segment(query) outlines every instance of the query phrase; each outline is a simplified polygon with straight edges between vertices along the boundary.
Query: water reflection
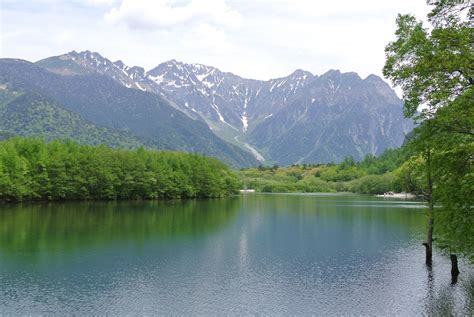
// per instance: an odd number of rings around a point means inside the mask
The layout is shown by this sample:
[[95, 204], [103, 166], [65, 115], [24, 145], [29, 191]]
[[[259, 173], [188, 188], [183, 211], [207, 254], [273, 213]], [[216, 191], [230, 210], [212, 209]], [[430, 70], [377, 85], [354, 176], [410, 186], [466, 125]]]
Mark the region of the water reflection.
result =
[[247, 195], [237, 198], [208, 201], [176, 202], [104, 203], [11, 206], [0, 208], [0, 314], [101, 314], [124, 315], [177, 314], [226, 315], [230, 314], [339, 315], [413, 315], [473, 314], [473, 295], [472, 268], [464, 259], [460, 260], [461, 274], [457, 285], [451, 285], [450, 259], [435, 252], [432, 270], [428, 270], [424, 264], [424, 251], [421, 242], [425, 234], [425, 216], [418, 204], [377, 199], [368, 196], [314, 195]]
[[20, 252], [24, 255], [38, 256], [47, 253], [60, 253], [82, 248], [105, 246], [114, 242], [123, 241], [141, 244], [150, 239], [171, 239], [186, 236], [196, 236], [217, 230], [230, 221], [237, 214], [238, 198], [201, 201], [129, 202], [101, 202], [63, 203], [7, 205], [0, 209], [0, 254], [4, 254], [4, 260]]
[[[426, 269], [427, 276], [426, 295], [424, 302], [424, 314], [431, 316], [455, 316], [457, 315], [472, 316], [474, 312], [474, 278], [472, 271], [464, 272], [465, 274], [461, 277], [462, 281], [458, 283], [458, 281], [449, 283], [448, 279], [446, 278], [440, 283], [435, 282], [436, 275], [432, 267], [427, 266]], [[442, 271], [439, 275], [443, 275]]]

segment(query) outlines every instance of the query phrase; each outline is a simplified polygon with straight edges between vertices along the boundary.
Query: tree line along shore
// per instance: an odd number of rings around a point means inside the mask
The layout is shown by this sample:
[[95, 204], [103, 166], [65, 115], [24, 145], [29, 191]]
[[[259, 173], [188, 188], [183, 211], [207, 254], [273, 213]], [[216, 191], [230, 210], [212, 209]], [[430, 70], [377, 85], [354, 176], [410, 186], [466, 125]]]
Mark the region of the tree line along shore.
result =
[[140, 148], [133, 150], [115, 149], [105, 146], [90, 146], [68, 141], [55, 141], [48, 143], [40, 139], [16, 137], [0, 142], [0, 201], [43, 201], [144, 199], [209, 198], [228, 196], [239, 191], [240, 184], [237, 174], [223, 163], [215, 159], [189, 153], [159, 151]]
[[83, 145], [70, 141], [60, 141], [46, 142], [38, 138], [15, 137], [0, 142], [0, 199], [6, 201], [114, 200], [141, 199], [174, 199], [223, 197], [238, 193], [239, 189], [253, 189], [258, 192], [286, 193], [303, 192], [348, 192], [364, 194], [383, 194], [387, 192], [406, 192], [421, 197], [423, 193], [424, 175], [420, 163], [421, 158], [413, 154], [408, 147], [386, 150], [381, 156], [367, 155], [362, 161], [356, 162], [351, 156], [338, 164], [299, 164], [286, 167], [272, 166], [261, 166], [234, 171], [218, 160], [200, 155], [177, 152], [158, 151], [141, 148], [135, 150], [110, 148], [106, 146], [95, 146]]
[[303, 192], [307, 193], [314, 192], [350, 192], [364, 194], [383, 194], [387, 192], [410, 192], [416, 195], [420, 193], [420, 188], [415, 180], [410, 179], [410, 173], [414, 172], [409, 162], [410, 153], [406, 147], [398, 149], [388, 149], [378, 157], [367, 155], [362, 161], [356, 162], [351, 156], [338, 164], [297, 164], [286, 167], [280, 167], [276, 165], [269, 167], [260, 166], [255, 168], [244, 169], [240, 171], [241, 178], [244, 188], [254, 189], [258, 192]]
[[260, 192], [350, 192], [366, 194], [382, 194], [389, 191], [406, 191], [416, 193], [421, 192], [414, 180], [406, 176], [414, 171], [406, 162], [409, 153], [405, 148], [386, 150], [379, 158], [369, 154], [364, 160], [357, 162], [350, 157], [339, 164], [308, 164], [279, 167], [275, 165], [271, 167], [262, 166], [234, 171], [216, 159], [188, 153], [160, 151], [139, 148], [135, 150], [115, 149], [105, 146], [95, 146], [83, 145], [69, 141], [59, 141], [47, 142], [37, 138], [14, 137], [10, 139], [0, 142], [0, 199], [6, 201], [112, 200], [141, 199], [174, 199], [223, 197], [238, 193], [239, 189], [250, 188]]

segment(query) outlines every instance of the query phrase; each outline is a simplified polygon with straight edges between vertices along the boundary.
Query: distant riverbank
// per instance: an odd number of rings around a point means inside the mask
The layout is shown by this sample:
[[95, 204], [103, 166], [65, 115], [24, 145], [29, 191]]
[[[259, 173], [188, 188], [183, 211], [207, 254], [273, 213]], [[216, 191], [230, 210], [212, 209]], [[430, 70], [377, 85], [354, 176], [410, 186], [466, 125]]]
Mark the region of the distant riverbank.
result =
[[[360, 162], [355, 162], [351, 157], [338, 164], [308, 164], [294, 165], [287, 167], [280, 167], [276, 165], [267, 167], [263, 166], [241, 170], [239, 175], [244, 188], [254, 189], [258, 192], [289, 193], [300, 192], [304, 193], [313, 192], [348, 192], [364, 194], [382, 195], [389, 192], [410, 192], [412, 188], [407, 188], [405, 171], [403, 165], [408, 156], [406, 149], [402, 148], [394, 150], [390, 149], [384, 152], [380, 157], [368, 156]], [[406, 196], [414, 198], [411, 194]]]
[[389, 198], [406, 199], [415, 199], [416, 197], [416, 195], [409, 193], [397, 193], [389, 192], [387, 193], [374, 195], [377, 197]]

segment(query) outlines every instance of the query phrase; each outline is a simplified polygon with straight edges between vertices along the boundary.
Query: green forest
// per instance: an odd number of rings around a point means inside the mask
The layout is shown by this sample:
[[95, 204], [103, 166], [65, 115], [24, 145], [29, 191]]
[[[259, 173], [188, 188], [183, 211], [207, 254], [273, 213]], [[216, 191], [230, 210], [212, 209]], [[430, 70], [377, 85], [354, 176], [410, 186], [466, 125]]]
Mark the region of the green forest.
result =
[[105, 146], [96, 146], [82, 145], [69, 141], [55, 141], [48, 143], [40, 139], [17, 137], [0, 142], [0, 200], [5, 201], [92, 200], [179, 198], [207, 198], [228, 196], [238, 191], [240, 185], [236, 174], [224, 164], [215, 159], [199, 155], [176, 152], [163, 152], [141, 148], [135, 150], [115, 149]]
[[280, 167], [276, 165], [269, 167], [260, 166], [256, 168], [242, 169], [240, 175], [244, 188], [254, 189], [260, 192], [350, 192], [366, 194], [382, 194], [389, 191], [419, 193], [420, 189], [413, 184], [407, 174], [414, 172], [405, 162], [409, 156], [409, 147], [405, 147], [398, 149], [387, 149], [379, 158], [369, 154], [362, 161], [357, 162], [350, 156], [339, 164], [308, 164], [294, 165], [287, 167]]

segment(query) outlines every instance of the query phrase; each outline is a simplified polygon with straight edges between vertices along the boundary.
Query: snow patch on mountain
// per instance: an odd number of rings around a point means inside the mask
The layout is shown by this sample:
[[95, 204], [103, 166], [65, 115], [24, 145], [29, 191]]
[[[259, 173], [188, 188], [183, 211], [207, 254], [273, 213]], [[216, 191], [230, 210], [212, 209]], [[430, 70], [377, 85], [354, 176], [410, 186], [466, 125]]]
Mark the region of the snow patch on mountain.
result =
[[211, 106], [212, 106], [212, 107], [216, 112], [218, 116], [220, 121], [224, 123], [227, 123], [228, 124], [225, 120], [221, 113], [220, 112], [218, 106], [213, 103]]
[[164, 80], [164, 75], [159, 75], [155, 76], [150, 75], [146, 76], [157, 84], [161, 84]]
[[246, 113], [245, 110], [241, 118], [243, 127], [242, 130], [245, 133], [247, 131], [248, 127], [248, 116], [247, 118]]
[[234, 140], [244, 145], [245, 149], [246, 147], [258, 161], [263, 162], [265, 161], [265, 158], [253, 147], [247, 143], [245, 142], [240, 141], [238, 138], [238, 136], [236, 136], [235, 135]]

